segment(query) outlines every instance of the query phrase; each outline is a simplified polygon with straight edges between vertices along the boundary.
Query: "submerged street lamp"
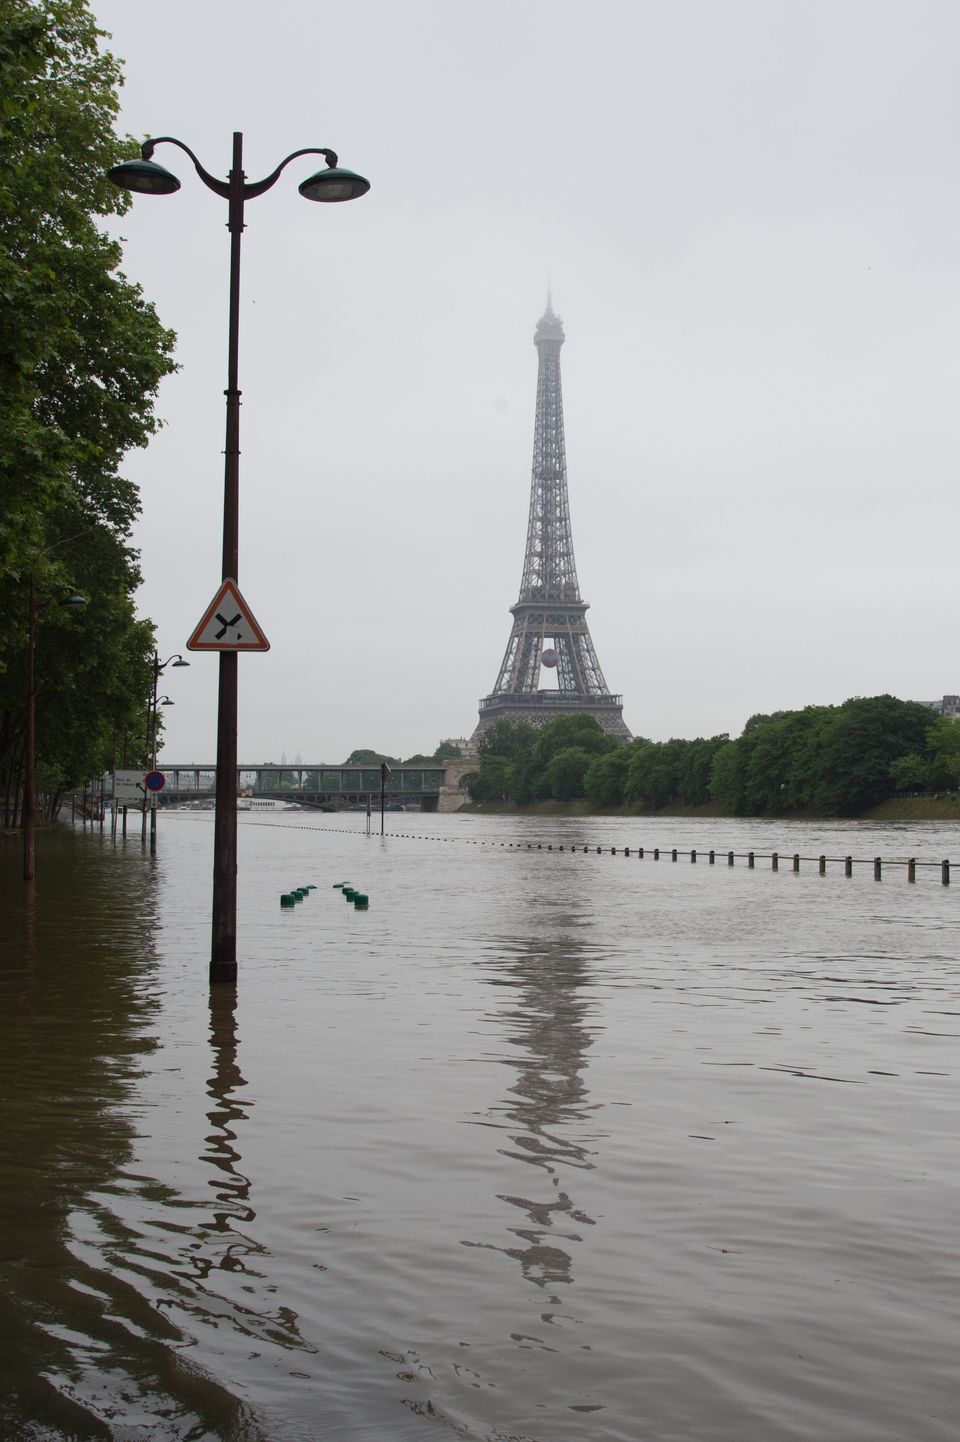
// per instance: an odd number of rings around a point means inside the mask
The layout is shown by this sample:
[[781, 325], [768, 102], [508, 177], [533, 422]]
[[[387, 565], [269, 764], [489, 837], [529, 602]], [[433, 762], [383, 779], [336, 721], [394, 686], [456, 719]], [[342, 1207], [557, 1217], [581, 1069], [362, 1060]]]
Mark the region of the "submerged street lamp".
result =
[[[228, 227], [231, 239], [229, 299], [222, 579], [238, 581], [239, 483], [239, 421], [238, 346], [241, 244], [245, 202], [271, 189], [289, 163], [302, 155], [322, 155], [327, 166], [300, 183], [299, 192], [308, 200], [329, 203], [345, 202], [364, 195], [370, 187], [366, 178], [339, 167], [337, 153], [322, 147], [301, 148], [288, 155], [264, 180], [247, 182], [242, 167], [242, 133], [234, 132], [232, 168], [226, 181], [219, 180], [204, 168], [188, 146], [171, 136], [151, 138], [141, 146], [141, 159], [120, 163], [108, 172], [109, 179], [122, 188], [139, 194], [170, 195], [180, 189], [179, 179], [152, 159], [157, 144], [174, 144], [189, 157], [203, 185], [228, 201]], [[237, 804], [237, 650], [220, 650], [213, 886], [213, 908], [210, 982], [234, 984], [237, 978], [236, 939]]]
[[[153, 683], [148, 715], [147, 738], [147, 752], [150, 758], [151, 771], [157, 771], [157, 716], [158, 706], [175, 704], [168, 696], [158, 701], [157, 697], [159, 676], [171, 665], [175, 669], [189, 667], [191, 663], [183, 658], [182, 653], [176, 653], [161, 663], [159, 653], [155, 650], [153, 661]], [[157, 837], [157, 799], [155, 793], [151, 793], [150, 849], [155, 852]], [[142, 840], [145, 839], [147, 797], [145, 793], [144, 802]]]

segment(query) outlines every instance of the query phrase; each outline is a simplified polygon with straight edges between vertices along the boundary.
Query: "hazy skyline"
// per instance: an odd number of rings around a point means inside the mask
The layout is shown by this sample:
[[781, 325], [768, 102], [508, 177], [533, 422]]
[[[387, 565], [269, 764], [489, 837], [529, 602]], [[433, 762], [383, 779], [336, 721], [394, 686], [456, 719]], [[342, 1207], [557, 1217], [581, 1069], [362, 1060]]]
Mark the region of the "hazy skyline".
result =
[[[93, 0], [93, 9], [125, 66], [122, 129], [183, 138], [215, 174], [227, 173], [232, 130], [244, 130], [247, 175], [256, 179], [300, 146], [329, 146], [371, 181], [370, 195], [345, 207], [307, 206], [296, 193], [308, 158], [247, 209], [241, 331], [241, 588], [273, 645], [269, 654], [240, 659], [240, 758], [341, 761], [355, 745], [406, 755], [471, 732], [506, 645], [524, 557], [537, 361], [531, 337], [550, 285], [568, 337], [562, 357], [570, 499], [579, 578], [600, 663], [633, 732], [659, 738], [740, 731], [750, 714], [883, 692], [926, 700], [960, 688], [953, 650], [959, 295], [955, 258], [960, 224], [954, 145], [960, 111], [955, 77], [960, 15], [951, 4], [834, 3], [517, 4], [275, 2], [266, 24], [222, 0], [148, 8], [127, 0]], [[164, 430], [125, 467], [141, 488], [142, 611], [156, 620], [161, 657], [182, 649], [219, 583], [228, 252], [225, 205], [201, 186], [184, 155], [166, 147], [156, 155], [184, 181], [175, 198], [138, 197], [117, 228], [126, 239], [125, 267], [177, 333], [180, 370], [160, 391]], [[191, 670], [165, 674], [167, 759], [209, 761], [215, 753], [216, 658], [193, 656]]]

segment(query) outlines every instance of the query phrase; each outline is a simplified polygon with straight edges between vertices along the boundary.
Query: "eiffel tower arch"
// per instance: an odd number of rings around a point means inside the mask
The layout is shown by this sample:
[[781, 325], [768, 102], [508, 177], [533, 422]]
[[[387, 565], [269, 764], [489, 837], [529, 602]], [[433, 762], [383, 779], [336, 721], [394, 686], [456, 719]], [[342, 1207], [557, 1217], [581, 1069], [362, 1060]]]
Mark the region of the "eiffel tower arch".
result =
[[[515, 620], [493, 692], [481, 700], [479, 722], [471, 742], [475, 743], [492, 723], [503, 719], [541, 726], [563, 714], [592, 714], [606, 731], [629, 741], [632, 735], [622, 718], [622, 696], [610, 694], [597, 657], [586, 620], [587, 603], [581, 598], [575, 564], [568, 496], [559, 351], [565, 341], [563, 326], [548, 298], [547, 309], [537, 324], [534, 341], [539, 355], [530, 505], [524, 566], [518, 601], [510, 609]], [[558, 689], [540, 689], [541, 667], [556, 668]]]

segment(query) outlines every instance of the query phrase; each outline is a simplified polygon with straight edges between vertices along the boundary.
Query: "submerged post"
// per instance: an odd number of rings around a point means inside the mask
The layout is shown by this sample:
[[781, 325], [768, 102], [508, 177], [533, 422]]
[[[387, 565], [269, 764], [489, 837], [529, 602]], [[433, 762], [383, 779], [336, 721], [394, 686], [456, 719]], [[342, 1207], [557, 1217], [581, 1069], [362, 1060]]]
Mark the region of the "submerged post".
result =
[[380, 768], [380, 818], [381, 822], [380, 833], [382, 837], [384, 833], [385, 791], [387, 777], [391, 774], [389, 766], [383, 761]]

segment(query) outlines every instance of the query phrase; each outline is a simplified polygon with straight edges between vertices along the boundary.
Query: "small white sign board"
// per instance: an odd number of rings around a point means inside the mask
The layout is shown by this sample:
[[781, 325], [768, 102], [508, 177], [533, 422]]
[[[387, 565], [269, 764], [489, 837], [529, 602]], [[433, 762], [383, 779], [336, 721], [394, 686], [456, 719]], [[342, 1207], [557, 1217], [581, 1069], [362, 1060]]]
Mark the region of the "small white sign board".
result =
[[113, 788], [113, 800], [115, 806], [135, 806], [142, 807], [146, 793], [146, 789], [144, 785], [144, 771], [124, 769], [114, 771]]

